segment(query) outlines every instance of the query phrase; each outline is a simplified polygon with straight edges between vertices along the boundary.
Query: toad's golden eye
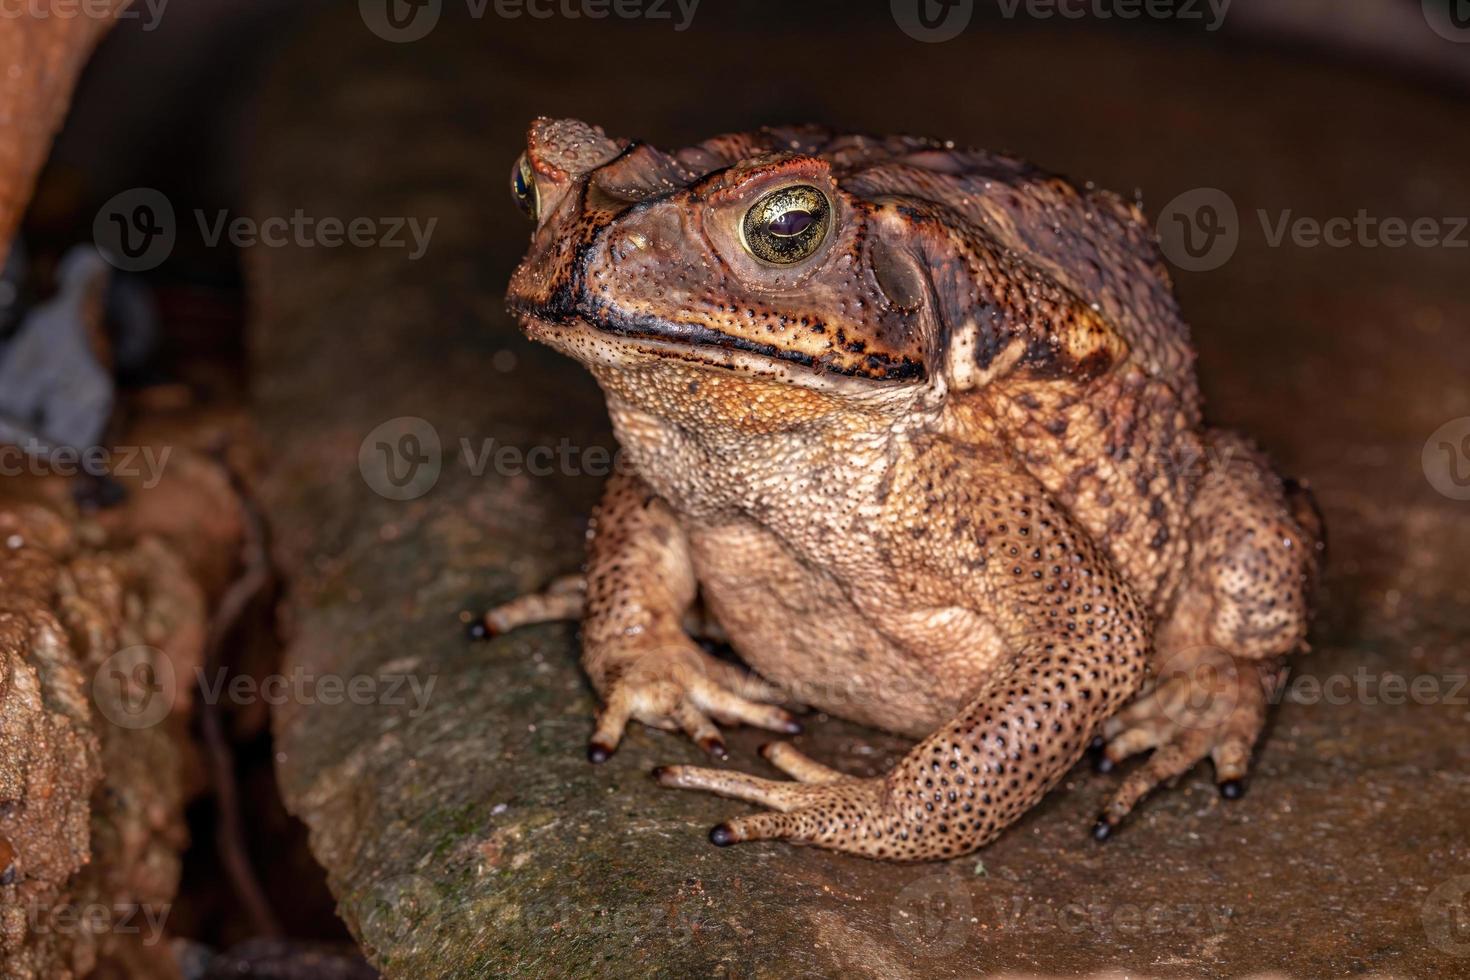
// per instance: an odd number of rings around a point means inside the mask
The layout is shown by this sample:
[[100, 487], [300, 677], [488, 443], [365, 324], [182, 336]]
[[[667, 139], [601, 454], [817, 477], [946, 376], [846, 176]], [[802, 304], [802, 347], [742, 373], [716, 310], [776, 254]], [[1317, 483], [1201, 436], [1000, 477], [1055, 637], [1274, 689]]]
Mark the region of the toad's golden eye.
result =
[[538, 218], [539, 208], [539, 200], [534, 173], [526, 155], [522, 154], [517, 161], [512, 172], [510, 181], [513, 198], [518, 207], [534, 221]]
[[807, 185], [794, 185], [771, 192], [760, 199], [745, 215], [742, 226], [743, 240], [747, 249], [758, 258], [774, 264], [785, 265], [793, 264], [814, 254], [827, 236], [831, 221], [831, 207], [826, 195], [817, 188]]

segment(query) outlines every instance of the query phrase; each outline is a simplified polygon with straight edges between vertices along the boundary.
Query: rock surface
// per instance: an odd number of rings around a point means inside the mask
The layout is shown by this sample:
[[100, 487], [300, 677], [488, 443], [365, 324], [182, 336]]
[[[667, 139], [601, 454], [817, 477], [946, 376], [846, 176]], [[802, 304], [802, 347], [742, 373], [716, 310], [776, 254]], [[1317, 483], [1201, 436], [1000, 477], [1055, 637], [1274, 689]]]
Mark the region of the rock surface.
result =
[[[446, 17], [425, 40], [391, 45], [342, 7], [284, 54], [263, 104], [252, 208], [256, 216], [437, 219], [425, 255], [407, 247], [260, 247], [250, 250], [258, 411], [272, 453], [265, 500], [290, 588], [288, 674], [315, 680], [276, 711], [279, 773], [289, 806], [306, 821], [347, 923], [386, 976], [967, 976], [996, 971], [1073, 973], [1110, 967], [1157, 976], [1234, 976], [1269, 967], [1294, 975], [1470, 976], [1467, 696], [1470, 524], [1452, 466], [1470, 421], [1425, 440], [1470, 412], [1470, 310], [1464, 249], [1272, 245], [1280, 217], [1470, 215], [1463, 104], [1392, 80], [1189, 40], [974, 28], [949, 44], [917, 44], [884, 19], [842, 33], [787, 21], [783, 40], [706, 15], [684, 33], [665, 22], [456, 20]], [[1312, 655], [1298, 661], [1244, 800], [1226, 804], [1201, 772], [1151, 800], [1103, 847], [1086, 832], [1113, 779], [1079, 768], [1036, 810], [981, 854], [944, 864], [896, 867], [776, 844], [712, 849], [704, 832], [741, 804], [655, 789], [645, 774], [655, 764], [696, 760], [686, 741], [636, 727], [615, 759], [594, 769], [581, 756], [595, 701], [578, 670], [571, 626], [533, 627], [478, 646], [465, 642], [461, 615], [575, 568], [610, 442], [597, 390], [575, 366], [522, 340], [501, 309], [502, 287], [527, 234], [503, 187], [528, 119], [566, 113], [668, 144], [760, 122], [812, 118], [865, 129], [925, 132], [1010, 150], [1123, 191], [1139, 185], [1153, 214], [1190, 188], [1222, 188], [1239, 210], [1239, 250], [1219, 269], [1178, 275], [1213, 419], [1253, 432], [1287, 470], [1311, 479], [1325, 512], [1332, 546]], [[802, 749], [854, 772], [879, 773], [905, 750], [901, 739], [818, 718]], [[756, 733], [732, 737], [732, 764], [762, 770]]]

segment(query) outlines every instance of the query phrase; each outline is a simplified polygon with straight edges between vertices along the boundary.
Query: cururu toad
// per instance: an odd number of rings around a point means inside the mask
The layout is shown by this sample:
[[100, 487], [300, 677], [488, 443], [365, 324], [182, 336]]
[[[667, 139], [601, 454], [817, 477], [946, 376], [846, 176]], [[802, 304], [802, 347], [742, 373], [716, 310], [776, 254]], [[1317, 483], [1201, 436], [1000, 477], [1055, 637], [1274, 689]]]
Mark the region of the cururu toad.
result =
[[[1246, 438], [1204, 423], [1192, 348], [1149, 227], [1138, 206], [1007, 157], [910, 137], [871, 138], [800, 126], [721, 136], [670, 154], [576, 121], [539, 119], [512, 176], [512, 193], [536, 224], [529, 252], [511, 280], [508, 303], [529, 335], [585, 363], [604, 391], [616, 435], [631, 465], [612, 477], [590, 528], [587, 571], [487, 614], [488, 632], [552, 617], [581, 617], [584, 665], [603, 702], [588, 756], [606, 760], [630, 720], [689, 735], [717, 757], [725, 754], [717, 723], [800, 731], [782, 704], [797, 702], [921, 740], [888, 775], [851, 778], [777, 742], [762, 751], [792, 781], [679, 765], [655, 771], [662, 785], [710, 791], [762, 807], [713, 828], [715, 844], [779, 838], [887, 860], [941, 859], [981, 847], [1042, 797], [1095, 743], [1105, 766], [1153, 749], [1121, 782], [1094, 828], [1103, 838], [1148, 791], [1210, 757], [1223, 794], [1238, 796], [1283, 658], [1303, 645], [1323, 534], [1308, 492], [1280, 478]], [[725, 639], [754, 673], [707, 654], [690, 633]]]

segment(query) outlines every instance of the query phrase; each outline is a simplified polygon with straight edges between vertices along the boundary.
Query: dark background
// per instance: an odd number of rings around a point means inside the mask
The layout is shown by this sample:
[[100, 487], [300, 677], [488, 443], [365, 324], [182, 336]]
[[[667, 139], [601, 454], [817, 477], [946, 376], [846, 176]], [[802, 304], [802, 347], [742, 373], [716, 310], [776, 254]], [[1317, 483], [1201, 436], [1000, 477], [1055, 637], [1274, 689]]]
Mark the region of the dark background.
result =
[[[208, 400], [249, 405], [254, 393], [250, 255], [202, 241], [189, 214], [251, 214], [265, 173], [278, 201], [351, 217], [351, 199], [294, 201], [287, 173], [317, 179], [327, 158], [348, 184], [415, 213], [435, 214], [459, 266], [439, 266], [432, 250], [419, 277], [476, 293], [445, 301], [478, 355], [508, 347], [530, 366], [551, 363], [508, 332], [494, 302], [524, 243], [525, 229], [502, 187], [532, 116], [569, 114], [667, 147], [766, 123], [809, 120], [860, 131], [913, 132], [1020, 154], [1053, 169], [1139, 197], [1152, 213], [1195, 188], [1223, 189], [1241, 213], [1240, 248], [1222, 268], [1176, 275], [1196, 336], [1213, 417], [1257, 434], [1291, 471], [1317, 479], [1335, 550], [1322, 626], [1328, 666], [1367, 662], [1400, 667], [1461, 655], [1410, 636], [1444, 604], [1464, 611], [1463, 559], [1407, 550], [1409, 538], [1450, 534], [1464, 513], [1446, 509], [1415, 464], [1419, 445], [1446, 420], [1466, 414], [1470, 251], [1450, 248], [1280, 248], [1266, 242], [1253, 213], [1441, 218], [1470, 214], [1466, 169], [1470, 47], [1434, 33], [1419, 0], [1235, 0], [1218, 32], [1196, 20], [1002, 17], [998, 3], [976, 0], [972, 22], [956, 39], [925, 44], [903, 33], [888, 2], [701, 2], [687, 31], [666, 20], [510, 19], [466, 16], [463, 2], [444, 0], [443, 21], [419, 43], [371, 42], [366, 23], [335, 4], [286, 0], [175, 0], [150, 30], [146, 11], [117, 25], [86, 71], [22, 232], [41, 270], [70, 243], [88, 240], [99, 208], [120, 191], [143, 186], [164, 192], [179, 216], [178, 241], [166, 262], [140, 275], [156, 295], [166, 340], [148, 379], [184, 377]], [[235, 739], [253, 860], [290, 936], [344, 940], [331, 897], [275, 795], [270, 737], [259, 717], [236, 720]], [[206, 799], [191, 813], [194, 845], [173, 927], [215, 947], [251, 936], [212, 854], [215, 813]], [[1392, 750], [1372, 743], [1378, 716], [1363, 712], [1277, 733], [1285, 749], [1393, 767]], [[275, 122], [293, 102], [298, 123], [320, 102], [365, 120], [348, 153], [296, 139], [299, 160], [281, 160]], [[589, 383], [567, 398], [585, 426], [600, 424]], [[1308, 964], [1371, 968], [1373, 957], [1330, 950]], [[1422, 731], [1421, 751], [1454, 759], [1445, 728]], [[1375, 814], [1348, 810], [1330, 819], [1339, 827], [1370, 826]], [[440, 180], [465, 171], [465, 153], [477, 153], [482, 181]], [[1320, 748], [1326, 730], [1355, 732], [1342, 747]], [[362, 386], [345, 375], [328, 381], [350, 399]], [[304, 71], [303, 43], [321, 52], [317, 71]], [[1396, 789], [1381, 797], [1412, 809], [1411, 795]], [[363, 296], [386, 287], [364, 278]]]

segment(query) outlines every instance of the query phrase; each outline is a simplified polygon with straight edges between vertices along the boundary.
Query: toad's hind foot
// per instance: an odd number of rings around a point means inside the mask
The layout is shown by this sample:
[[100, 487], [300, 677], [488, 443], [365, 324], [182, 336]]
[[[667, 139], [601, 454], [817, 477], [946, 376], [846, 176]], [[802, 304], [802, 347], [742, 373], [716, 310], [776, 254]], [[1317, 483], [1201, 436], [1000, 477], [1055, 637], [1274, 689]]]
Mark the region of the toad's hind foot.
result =
[[1105, 724], [1096, 768], [1107, 773], [1128, 757], [1152, 751], [1147, 760], [1127, 774], [1104, 808], [1094, 828], [1094, 835], [1101, 841], [1155, 788], [1178, 779], [1207, 757], [1211, 759], [1220, 793], [1228, 800], [1243, 795], [1252, 749], [1264, 726], [1271, 693], [1279, 683], [1283, 669], [1279, 661], [1253, 661], [1236, 658], [1217, 649], [1205, 647], [1176, 654], [1161, 670], [1157, 685]]
[[[788, 743], [771, 743], [760, 749], [763, 756], [795, 781], [771, 780], [734, 771], [688, 766], [658, 767], [651, 773], [657, 782], [666, 787], [703, 791], [764, 806], [769, 812], [732, 818], [712, 828], [709, 840], [720, 847], [747, 841], [783, 839], [833, 846], [847, 834], [880, 840], [887, 806], [887, 780], [848, 776], [807, 757]], [[899, 845], [898, 834], [893, 834], [894, 845]], [[838, 847], [863, 852], [864, 848]]]

